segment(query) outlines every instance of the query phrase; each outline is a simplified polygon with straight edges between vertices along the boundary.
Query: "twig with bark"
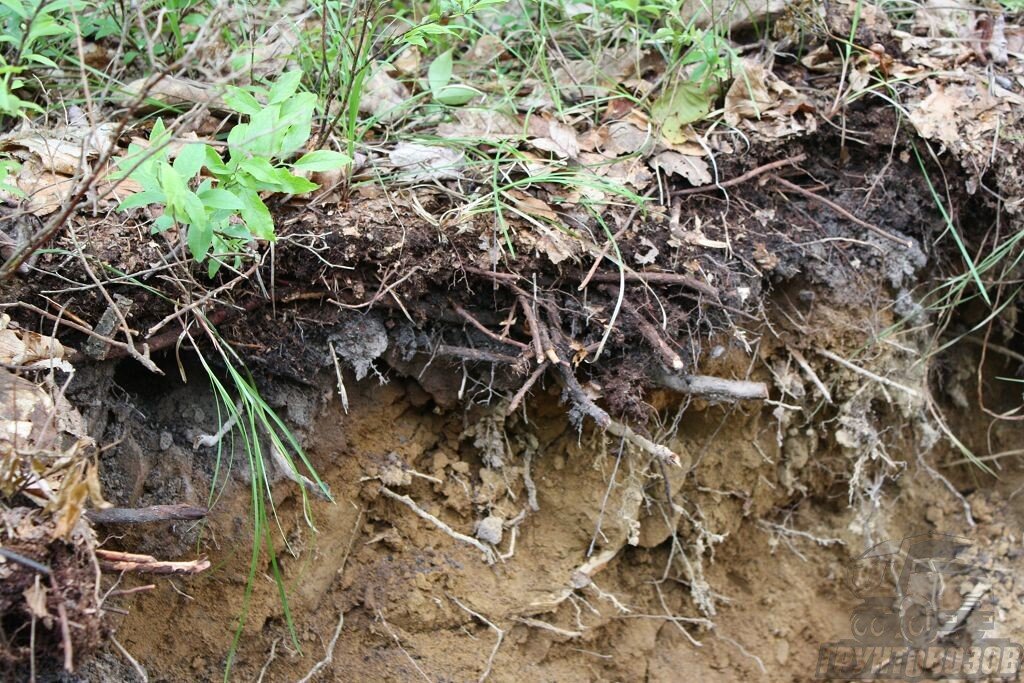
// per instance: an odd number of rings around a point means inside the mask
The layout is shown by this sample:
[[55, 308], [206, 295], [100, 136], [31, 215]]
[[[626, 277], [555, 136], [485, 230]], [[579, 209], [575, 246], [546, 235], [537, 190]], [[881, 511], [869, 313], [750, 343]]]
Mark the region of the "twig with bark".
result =
[[207, 508], [185, 504], [174, 504], [170, 505], [157, 505], [141, 508], [109, 508], [102, 510], [92, 510], [86, 512], [86, 517], [95, 524], [135, 524], [172, 521], [196, 520], [204, 518], [208, 513]]

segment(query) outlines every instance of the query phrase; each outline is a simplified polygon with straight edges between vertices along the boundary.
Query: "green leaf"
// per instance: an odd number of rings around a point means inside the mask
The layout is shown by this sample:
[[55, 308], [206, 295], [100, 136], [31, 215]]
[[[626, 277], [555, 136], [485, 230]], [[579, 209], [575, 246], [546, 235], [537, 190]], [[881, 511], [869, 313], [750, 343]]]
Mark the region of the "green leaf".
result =
[[271, 190], [275, 189], [279, 181], [276, 175], [276, 169], [266, 158], [260, 157], [251, 157], [239, 161], [239, 168], [263, 185], [263, 189]]
[[224, 189], [215, 188], [211, 189], [201, 189], [197, 194], [200, 200], [207, 209], [223, 210], [230, 211], [240, 211], [243, 207], [243, 202], [233, 193]]
[[243, 190], [239, 192], [239, 198], [244, 202], [240, 214], [250, 231], [256, 238], [273, 241], [275, 237], [273, 219], [269, 210], [254, 190]]
[[482, 95], [482, 92], [470, 86], [459, 84], [455, 84], [445, 86], [432, 92], [433, 99], [439, 103], [451, 106], [459, 106], [465, 104], [476, 97]]
[[248, 116], [252, 116], [258, 113], [265, 107], [251, 94], [247, 90], [233, 86], [229, 86], [223, 98], [225, 104], [235, 111]]
[[671, 143], [678, 143], [687, 140], [684, 130], [686, 126], [702, 119], [710, 112], [713, 96], [713, 88], [689, 81], [683, 81], [665, 91], [651, 107], [651, 118], [661, 125], [662, 135]]
[[198, 143], [191, 143], [182, 147], [179, 152], [173, 163], [173, 168], [178, 172], [180, 176], [186, 179], [192, 179], [199, 173], [203, 166], [207, 156], [206, 151], [207, 145]]
[[118, 210], [123, 211], [159, 203], [162, 204], [166, 202], [166, 198], [163, 192], [159, 190], [144, 190], [144, 191], [136, 193], [124, 199], [118, 206]]
[[24, 4], [18, 0], [0, 0], [0, 4], [8, 8], [22, 20], [26, 20], [29, 18], [29, 14], [28, 10]]
[[155, 220], [152, 227], [152, 231], [154, 234], [163, 232], [170, 228], [174, 225], [174, 220], [172, 216], [165, 213]]
[[174, 219], [181, 222], [187, 221], [187, 213], [185, 209], [185, 194], [189, 191], [185, 182], [171, 166], [165, 162], [160, 162], [157, 168], [157, 177], [161, 188], [165, 194], [167, 207]]
[[318, 189], [319, 185], [309, 180], [293, 174], [286, 169], [278, 169], [277, 173], [282, 190], [290, 194], [301, 194]]
[[453, 65], [452, 54], [452, 50], [447, 50], [433, 60], [428, 70], [428, 86], [431, 91], [436, 94], [440, 89], [445, 87], [451, 80]]
[[351, 163], [352, 159], [348, 155], [332, 150], [315, 150], [304, 155], [297, 160], [293, 165], [294, 170], [317, 172], [327, 171], [343, 167]]
[[220, 156], [213, 148], [208, 145], [204, 145], [205, 149], [204, 151], [205, 155], [204, 164], [209, 172], [219, 177], [228, 175], [231, 172], [229, 166], [224, 163]]
[[284, 125], [284, 133], [276, 139], [274, 148], [269, 150], [268, 157], [279, 158], [289, 157], [304, 146], [311, 135], [312, 125], [312, 120], [316, 105], [316, 96], [311, 93], [300, 93], [284, 104], [280, 105], [280, 120], [279, 125]]
[[261, 189], [298, 194], [311, 191], [319, 187], [315, 183], [292, 174], [287, 169], [275, 167], [266, 159], [259, 157], [254, 157], [240, 162], [240, 168], [258, 181], [259, 186], [252, 189]]
[[289, 99], [296, 91], [301, 81], [303, 73], [300, 69], [283, 74], [271, 88], [269, 94], [269, 104], [279, 104]]
[[253, 138], [250, 124], [236, 124], [228, 134], [227, 143], [232, 154], [245, 152]]
[[193, 225], [188, 228], [187, 239], [189, 250], [193, 257], [198, 262], [202, 262], [205, 258], [209, 250], [213, 240], [213, 231], [211, 227], [207, 225]]

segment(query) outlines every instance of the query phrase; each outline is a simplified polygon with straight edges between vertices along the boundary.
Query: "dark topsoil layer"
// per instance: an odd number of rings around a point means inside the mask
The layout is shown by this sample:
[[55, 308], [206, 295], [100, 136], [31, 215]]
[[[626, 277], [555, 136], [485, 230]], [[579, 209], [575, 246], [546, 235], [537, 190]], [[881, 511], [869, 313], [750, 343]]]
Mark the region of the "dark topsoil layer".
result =
[[[597, 363], [583, 363], [576, 371], [602, 384], [611, 414], [643, 418], [642, 395], [659, 368], [677, 353], [687, 372], [695, 372], [706, 350], [703, 342], [735, 327], [753, 327], [762, 319], [768, 290], [777, 287], [796, 302], [823, 295], [842, 303], [856, 303], [882, 279], [897, 301], [917, 269], [944, 256], [930, 253], [944, 225], [916, 162], [899, 161], [906, 142], [893, 143], [893, 110], [878, 106], [849, 113], [847, 126], [869, 130], [875, 144], [843, 148], [841, 132], [829, 127], [789, 144], [765, 145], [716, 161], [723, 182], [785, 158], [796, 161], [732, 186], [651, 202], [642, 212], [625, 207], [607, 209], [605, 219], [626, 265], [623, 301], [616, 314], [620, 277], [606, 234], [597, 222], [566, 215], [587, 248], [558, 264], [530, 250], [529, 226], [512, 224], [517, 255], [487, 247], [499, 238], [489, 214], [452, 226], [430, 226], [403, 199], [411, 190], [398, 190], [388, 197], [353, 198], [339, 206], [278, 205], [279, 243], [256, 273], [198, 307], [255, 370], [306, 382], [331, 363], [328, 339], [350, 348], [353, 368], [373, 359], [374, 336], [386, 332], [392, 341], [388, 361], [400, 372], [420, 354], [444, 363], [468, 363], [489, 376], [497, 365], [496, 388], [513, 393], [533, 365], [534, 345], [528, 318], [514, 304], [528, 300], [550, 345], [560, 359], [592, 359], [612, 315], [616, 322]], [[145, 215], [120, 223], [77, 216], [77, 233], [94, 271], [144, 273], [133, 282], [106, 284], [107, 293], [132, 300], [126, 316], [134, 330], [143, 330], [235, 277], [225, 269], [213, 282], [180, 260], [180, 251], [162, 237], [146, 237]], [[110, 306], [83, 269], [67, 235], [56, 239], [57, 252], [44, 255], [31, 275], [1, 285], [3, 300], [29, 303], [56, 315], [61, 308], [94, 326]], [[173, 369], [167, 349], [177, 346], [186, 315], [169, 323], [150, 339], [138, 332], [134, 343], [150, 346], [158, 363]], [[960, 195], [953, 186], [953, 209], [971, 216], [981, 230], [990, 211], [986, 197]], [[830, 207], [775, 181], [776, 176], [816, 193], [891, 236], [865, 229]], [[27, 328], [52, 332], [54, 322], [22, 308], [10, 314]], [[58, 337], [69, 347], [80, 348], [87, 338], [78, 331], [58, 327]], [[435, 192], [420, 199], [425, 211], [438, 215], [448, 208]], [[470, 318], [496, 334], [506, 329], [510, 344], [481, 332]], [[125, 349], [107, 348], [106, 359], [125, 358]]]

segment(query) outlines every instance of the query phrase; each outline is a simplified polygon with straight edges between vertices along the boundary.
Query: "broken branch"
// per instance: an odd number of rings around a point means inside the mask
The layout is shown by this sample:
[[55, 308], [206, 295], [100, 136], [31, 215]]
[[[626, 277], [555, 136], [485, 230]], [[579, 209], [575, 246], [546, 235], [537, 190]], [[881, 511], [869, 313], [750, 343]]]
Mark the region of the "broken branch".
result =
[[86, 517], [95, 524], [133, 524], [185, 520], [196, 520], [204, 518], [208, 512], [207, 508], [183, 504], [176, 504], [172, 505], [156, 505], [143, 508], [110, 508], [102, 510], [86, 511]]
[[806, 154], [801, 153], [792, 157], [762, 165], [737, 177], [721, 183], [714, 184], [691, 188], [680, 189], [672, 192], [670, 196], [677, 197], [700, 193], [718, 189], [723, 189], [741, 184], [755, 177], [774, 170], [790, 165], [795, 165], [806, 159]]
[[859, 226], [879, 236], [910, 249], [914, 247], [913, 241], [897, 237], [882, 229], [855, 216], [850, 212], [838, 204], [809, 190], [777, 176], [772, 176], [775, 182], [785, 188], [798, 193], [807, 198], [816, 201]]

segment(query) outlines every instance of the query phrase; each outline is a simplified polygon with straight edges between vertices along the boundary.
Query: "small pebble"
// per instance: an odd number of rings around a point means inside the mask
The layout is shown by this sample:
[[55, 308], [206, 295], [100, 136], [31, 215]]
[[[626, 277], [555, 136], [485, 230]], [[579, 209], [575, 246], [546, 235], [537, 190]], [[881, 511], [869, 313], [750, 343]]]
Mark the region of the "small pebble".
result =
[[501, 542], [503, 535], [503, 528], [504, 520], [500, 517], [492, 515], [479, 521], [476, 526], [475, 535], [478, 540], [495, 545]]

